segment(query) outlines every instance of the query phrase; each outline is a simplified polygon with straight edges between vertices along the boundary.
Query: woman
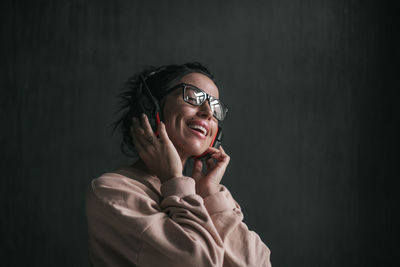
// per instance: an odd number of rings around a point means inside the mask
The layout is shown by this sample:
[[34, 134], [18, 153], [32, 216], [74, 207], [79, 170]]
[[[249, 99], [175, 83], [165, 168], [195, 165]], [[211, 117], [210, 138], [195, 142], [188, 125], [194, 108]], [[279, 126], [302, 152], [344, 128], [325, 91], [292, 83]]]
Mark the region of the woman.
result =
[[[209, 71], [199, 63], [187, 63], [182, 65], [171, 65], [144, 71], [134, 76], [127, 82], [127, 91], [123, 94], [125, 114], [117, 123], [123, 132], [124, 142], [129, 151], [138, 153], [139, 159], [133, 165], [120, 168], [93, 180], [87, 194], [86, 206], [89, 234], [89, 256], [92, 266], [270, 266], [270, 251], [255, 232], [249, 231], [246, 225], [242, 222], [243, 216], [239, 205], [235, 202], [227, 188], [220, 183], [230, 159], [222, 147], [211, 147], [219, 130], [218, 123], [224, 119], [227, 110], [225, 105], [219, 99], [219, 91]], [[190, 158], [194, 158], [193, 170], [190, 177], [183, 175], [183, 168]], [[201, 157], [207, 153], [206, 170], [204, 171]]]

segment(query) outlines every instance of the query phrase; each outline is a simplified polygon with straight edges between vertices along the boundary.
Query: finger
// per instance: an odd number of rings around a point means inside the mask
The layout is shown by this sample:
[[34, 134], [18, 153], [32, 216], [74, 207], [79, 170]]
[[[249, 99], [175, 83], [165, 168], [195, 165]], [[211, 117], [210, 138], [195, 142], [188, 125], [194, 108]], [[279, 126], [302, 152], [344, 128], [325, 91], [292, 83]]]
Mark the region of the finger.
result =
[[215, 158], [219, 158], [222, 152], [219, 150], [215, 148], [211, 147], [210, 147], [206, 150], [207, 154], [210, 154], [210, 157]]
[[226, 154], [222, 147], [220, 147], [220, 154], [218, 156], [218, 163], [223, 162], [225, 163], [226, 162], [228, 163], [230, 159], [230, 156]]
[[220, 148], [220, 149], [223, 155], [225, 155], [229, 157], [229, 156], [225, 151], [221, 145]]
[[206, 160], [207, 171], [209, 172], [209, 171], [215, 167], [215, 163], [213, 158], [210, 158]]
[[[140, 123], [140, 119], [136, 118], [135, 123], [134, 131], [136, 135], [137, 140], [141, 143], [142, 147], [151, 147], [154, 143], [156, 139], [154, 133], [146, 131], [145, 130], [143, 127], [147, 127], [146, 123]], [[144, 118], [142, 114], [142, 116], [142, 121]]]
[[138, 153], [140, 154], [140, 153], [143, 149], [142, 145], [137, 138], [137, 137], [134, 131], [134, 126], [131, 125], [130, 130], [133, 143]]
[[142, 119], [141, 119], [143, 130], [144, 128], [144, 132], [147, 137], [150, 136], [154, 136], [155, 138], [155, 135], [153, 129], [152, 129], [148, 118], [146, 114], [143, 113], [141, 116]]
[[132, 120], [131, 130], [131, 134], [135, 136], [138, 141], [138, 138], [141, 134], [141, 130], [140, 132], [141, 127], [139, 121], [137, 117], [133, 117]]
[[217, 159], [221, 157], [222, 156], [222, 152], [218, 151], [220, 152], [213, 153], [212, 152], [211, 157]]
[[163, 122], [159, 121], [161, 122], [157, 122], [156, 128], [157, 128], [156, 132], [158, 133], [157, 137], [160, 141], [161, 140], [160, 137], [161, 139], [160, 135], [161, 129], [161, 123]]
[[220, 150], [214, 147], [208, 147], [207, 150], [208, 153], [215, 153], [220, 152]]
[[194, 178], [196, 182], [201, 179], [202, 175], [202, 168], [203, 164], [202, 161], [197, 159], [198, 160], [195, 160], [192, 173], [192, 178]]
[[146, 141], [144, 137], [144, 131], [141, 126], [138, 118], [134, 117], [133, 120], [133, 131], [131, 131], [133, 136], [135, 136], [135, 138], [137, 141], [142, 147], [146, 145]]
[[221, 152], [221, 151], [213, 147], [208, 147], [206, 151], [207, 154], [210, 154], [211, 158], [212, 157], [216, 154], [220, 154]]
[[226, 168], [230, 161], [230, 156], [227, 155], [222, 153], [218, 159], [217, 158], [218, 162], [216, 163], [217, 167], [221, 167]]
[[221, 154], [224, 160], [225, 161], [229, 162], [230, 160], [230, 156], [227, 154], [226, 153], [222, 146], [220, 146]]
[[159, 134], [160, 132], [160, 138], [161, 142], [166, 143], [170, 142], [170, 140], [168, 136], [164, 122], [160, 122], [160, 129]]
[[133, 117], [132, 122], [133, 120], [133, 125], [132, 123], [134, 131], [137, 134], [141, 134], [143, 131], [143, 129], [140, 122], [140, 119], [136, 117]]
[[154, 145], [157, 140], [157, 138], [151, 127], [147, 116], [143, 113], [141, 116], [141, 122], [143, 129], [143, 137], [145, 144], [145, 145], [150, 146]]
[[230, 157], [226, 154], [222, 153], [222, 150], [220, 154], [214, 154], [216, 155], [211, 158], [216, 161], [214, 161], [215, 165], [214, 165], [212, 170], [214, 171], [221, 172], [223, 173], [227, 167], [230, 161]]
[[215, 151], [215, 153], [213, 153], [217, 156], [227, 156], [229, 157], [226, 153], [222, 146], [221, 145], [218, 149], [214, 148], [212, 148], [212, 151]]

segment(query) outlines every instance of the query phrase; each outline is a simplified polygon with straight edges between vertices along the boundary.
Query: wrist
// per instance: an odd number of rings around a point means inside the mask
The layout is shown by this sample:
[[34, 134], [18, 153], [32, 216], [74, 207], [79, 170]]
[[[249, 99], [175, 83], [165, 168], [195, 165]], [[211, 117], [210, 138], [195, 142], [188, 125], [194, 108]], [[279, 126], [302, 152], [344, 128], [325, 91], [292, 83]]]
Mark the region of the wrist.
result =
[[174, 174], [170, 174], [164, 175], [161, 177], [159, 177], [162, 183], [163, 183], [177, 177], [181, 177], [183, 176], [182, 173], [176, 173]]
[[214, 185], [212, 186], [207, 186], [206, 188], [202, 188], [197, 190], [197, 194], [201, 196], [203, 198], [208, 197], [206, 196], [212, 195], [220, 191], [218, 190], [220, 189], [218, 185]]

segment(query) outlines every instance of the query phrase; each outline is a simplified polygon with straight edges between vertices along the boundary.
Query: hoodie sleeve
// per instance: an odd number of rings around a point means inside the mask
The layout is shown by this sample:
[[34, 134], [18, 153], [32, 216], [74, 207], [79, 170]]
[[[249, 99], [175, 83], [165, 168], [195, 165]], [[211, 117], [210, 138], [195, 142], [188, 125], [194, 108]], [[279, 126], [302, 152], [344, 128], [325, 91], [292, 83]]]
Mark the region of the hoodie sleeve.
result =
[[221, 185], [220, 191], [204, 198], [204, 203], [224, 245], [225, 250], [224, 261], [224, 266], [271, 267], [270, 258], [270, 249], [264, 244], [260, 238], [254, 231], [250, 231], [243, 221], [243, 214], [239, 205], [232, 197], [229, 191], [225, 186]]
[[161, 185], [162, 198], [138, 181], [127, 179], [119, 179], [103, 176], [97, 179], [93, 180], [87, 194], [86, 203], [86, 209], [89, 232], [89, 258], [93, 266], [190, 266], [194, 263], [198, 266], [223, 266], [224, 249], [223, 243], [204, 205], [204, 201], [200, 196], [195, 194], [195, 181], [189, 177], [175, 177]]

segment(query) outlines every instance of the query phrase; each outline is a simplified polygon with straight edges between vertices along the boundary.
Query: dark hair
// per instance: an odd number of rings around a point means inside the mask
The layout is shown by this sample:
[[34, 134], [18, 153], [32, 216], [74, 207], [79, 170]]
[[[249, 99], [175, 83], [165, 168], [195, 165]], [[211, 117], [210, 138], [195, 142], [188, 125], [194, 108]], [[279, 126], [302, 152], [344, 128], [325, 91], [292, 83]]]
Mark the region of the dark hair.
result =
[[117, 112], [122, 114], [118, 120], [114, 123], [113, 132], [118, 128], [119, 128], [122, 134], [122, 139], [120, 146], [122, 153], [129, 157], [133, 157], [137, 156], [131, 137], [130, 129], [132, 122], [132, 117], [141, 114], [139, 101], [143, 98], [144, 90], [143, 88], [145, 83], [154, 97], [158, 102], [169, 93], [168, 89], [177, 81], [184, 76], [190, 73], [201, 73], [205, 75], [215, 82], [214, 76], [209, 71], [206, 67], [198, 62], [191, 62], [179, 65], [175, 64], [156, 67], [153, 66], [147, 67], [143, 70], [131, 76], [125, 84], [123, 88], [123, 92], [119, 94], [120, 102], [120, 106]]

